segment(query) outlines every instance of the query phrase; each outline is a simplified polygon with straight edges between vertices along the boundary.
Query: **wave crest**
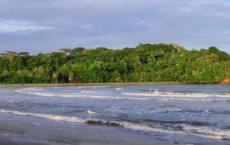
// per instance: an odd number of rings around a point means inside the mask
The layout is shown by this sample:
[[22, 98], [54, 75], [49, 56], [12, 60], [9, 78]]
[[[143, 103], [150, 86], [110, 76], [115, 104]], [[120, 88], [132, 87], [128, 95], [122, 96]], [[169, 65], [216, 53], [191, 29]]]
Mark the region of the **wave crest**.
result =
[[[80, 123], [90, 125], [100, 125], [114, 127], [120, 127], [138, 131], [150, 132], [154, 132], [172, 134], [191, 135], [198, 136], [206, 138], [221, 140], [230, 140], [230, 131], [221, 130], [210, 128], [212, 127], [204, 126], [196, 126], [196, 124], [182, 124], [181, 129], [181, 130], [166, 129], [152, 126], [150, 126], [147, 124], [134, 123], [126, 121], [107, 121], [95, 119], [84, 119], [73, 116], [64, 116], [58, 115], [46, 114], [32, 113], [15, 111], [5, 110], [0, 110], [0, 113], [7, 113], [15, 115], [26, 116], [30, 116], [48, 119], [50, 120], [76, 123]], [[199, 124], [197, 125], [201, 125], [203, 124]]]

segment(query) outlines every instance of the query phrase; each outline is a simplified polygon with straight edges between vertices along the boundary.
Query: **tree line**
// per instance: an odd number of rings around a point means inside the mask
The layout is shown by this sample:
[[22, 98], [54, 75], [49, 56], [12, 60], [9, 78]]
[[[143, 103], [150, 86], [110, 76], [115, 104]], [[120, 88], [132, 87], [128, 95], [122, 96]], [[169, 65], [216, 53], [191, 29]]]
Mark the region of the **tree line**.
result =
[[94, 83], [117, 82], [173, 82], [196, 83], [217, 83], [223, 81], [225, 78], [230, 77], [230, 56], [227, 52], [222, 51], [215, 47], [211, 47], [207, 49], [195, 50], [188, 50], [176, 44], [140, 44], [134, 48], [112, 49], [101, 47], [94, 49], [89, 49], [80, 47], [72, 49], [60, 49], [59, 51], [46, 54], [42, 53], [31, 55], [27, 52], [6, 52], [0, 55], [0, 83]]

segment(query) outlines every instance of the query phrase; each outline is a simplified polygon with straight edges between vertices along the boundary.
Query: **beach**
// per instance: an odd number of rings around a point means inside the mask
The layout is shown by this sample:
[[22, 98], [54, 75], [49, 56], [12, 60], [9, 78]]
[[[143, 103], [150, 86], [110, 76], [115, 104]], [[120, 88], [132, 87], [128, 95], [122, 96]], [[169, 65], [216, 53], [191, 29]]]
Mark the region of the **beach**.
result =
[[177, 143], [169, 143], [162, 141], [160, 141], [144, 135], [145, 134], [132, 133], [125, 131], [121, 131], [118, 129], [104, 127], [98, 126], [91, 126], [76, 124], [69, 125], [68, 123], [62, 122], [56, 122], [44, 119], [38, 118], [15, 116], [11, 114], [1, 114], [0, 121], [0, 145], [69, 145], [67, 144], [76, 145], [141, 145], [166, 145], [181, 144]]
[[230, 27], [230, 0], [77, 0], [0, 0], [0, 40], [1, 44], [0, 53], [0, 145], [230, 145]]
[[12, 139], [12, 137], [0, 137], [0, 145], [53, 145], [50, 143], [43, 143], [36, 141], [38, 142], [34, 141], [28, 140], [23, 140], [20, 138], [16, 138]]

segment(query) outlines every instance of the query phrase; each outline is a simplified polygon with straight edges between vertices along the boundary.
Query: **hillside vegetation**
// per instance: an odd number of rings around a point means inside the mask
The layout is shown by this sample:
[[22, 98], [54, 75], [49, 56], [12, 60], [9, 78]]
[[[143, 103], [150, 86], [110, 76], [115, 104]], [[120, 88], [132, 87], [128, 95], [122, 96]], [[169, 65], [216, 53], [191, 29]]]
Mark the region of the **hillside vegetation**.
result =
[[215, 47], [210, 47], [209, 49], [193, 50], [189, 51], [175, 44], [141, 44], [135, 48], [114, 49], [102, 48], [102, 47], [94, 49], [79, 48], [69, 49], [61, 49], [60, 51], [47, 54], [30, 55], [29, 53], [25, 52], [18, 53], [14, 52], [7, 52], [0, 55], [0, 83], [93, 83], [116, 82], [173, 82], [196, 83], [217, 83], [222, 81], [230, 76], [230, 55], [227, 53], [219, 50]]

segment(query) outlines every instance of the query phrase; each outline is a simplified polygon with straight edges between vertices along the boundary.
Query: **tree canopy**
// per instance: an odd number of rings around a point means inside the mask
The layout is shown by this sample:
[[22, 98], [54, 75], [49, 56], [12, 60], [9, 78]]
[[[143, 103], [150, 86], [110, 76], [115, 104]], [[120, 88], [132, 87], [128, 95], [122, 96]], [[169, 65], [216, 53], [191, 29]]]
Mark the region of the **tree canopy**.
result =
[[227, 52], [222, 51], [215, 47], [211, 47], [207, 49], [195, 50], [187, 50], [175, 44], [140, 44], [134, 48], [112, 49], [101, 47], [94, 49], [89, 49], [80, 47], [72, 49], [60, 49], [60, 51], [46, 54], [38, 53], [40, 54], [32, 55], [26, 52], [22, 52], [18, 53], [9, 51], [0, 55], [0, 83], [93, 83], [116, 82], [170, 82], [199, 83], [217, 83], [223, 81], [225, 78], [230, 77], [230, 56]]

